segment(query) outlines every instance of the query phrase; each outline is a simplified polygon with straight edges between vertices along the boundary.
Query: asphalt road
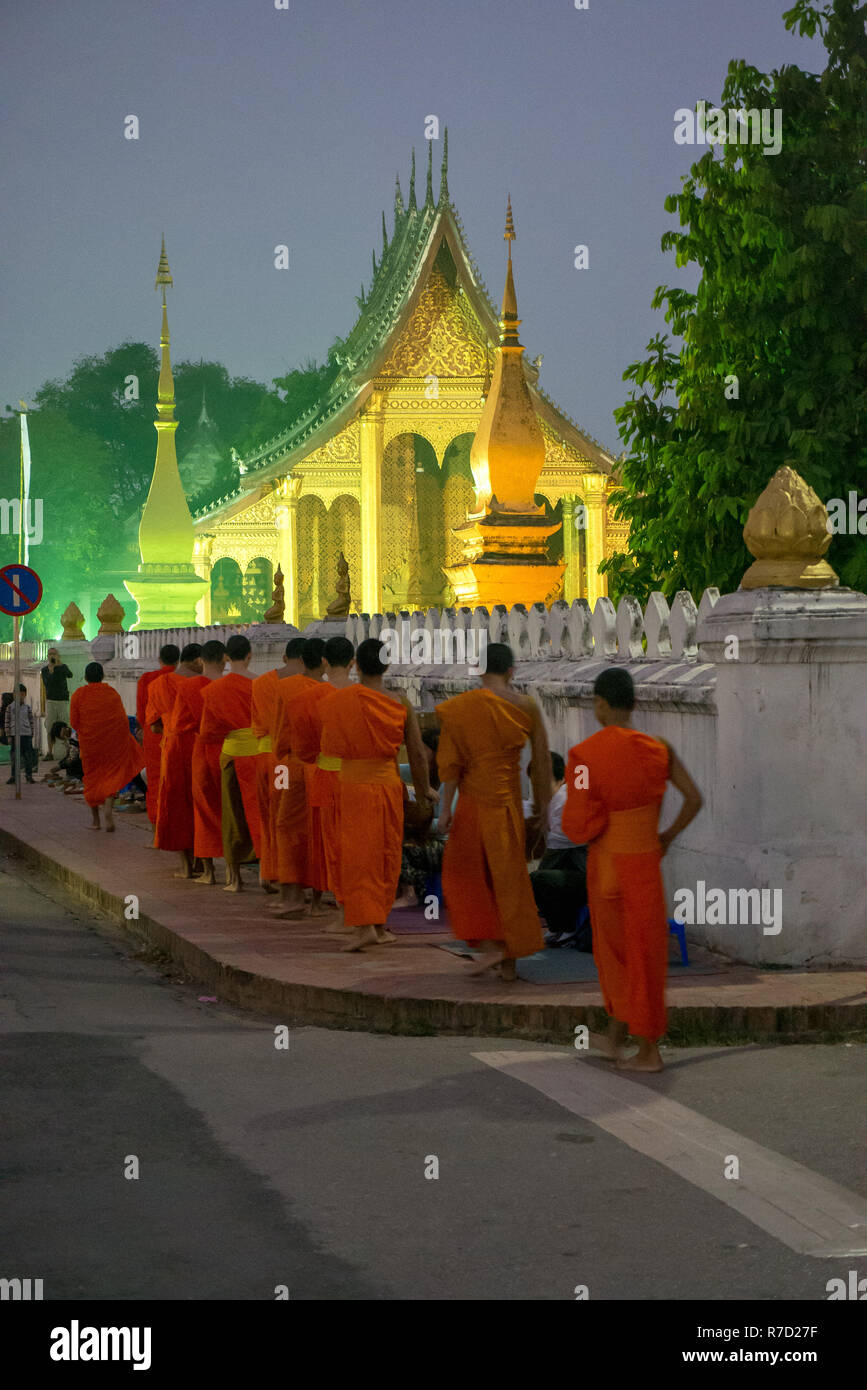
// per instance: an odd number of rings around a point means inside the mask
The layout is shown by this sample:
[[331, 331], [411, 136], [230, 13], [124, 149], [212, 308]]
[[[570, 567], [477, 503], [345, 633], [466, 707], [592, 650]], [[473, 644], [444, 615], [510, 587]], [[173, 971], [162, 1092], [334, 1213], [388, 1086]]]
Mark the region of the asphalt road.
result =
[[[586, 1286], [591, 1299], [827, 1299], [826, 1280], [854, 1268], [867, 1275], [867, 1258], [819, 1259], [800, 1254], [696, 1185], [528, 1086], [489, 1067], [474, 1054], [506, 1049], [540, 1052], [536, 1044], [477, 1038], [411, 1038], [300, 1027], [199, 1000], [201, 990], [137, 956], [129, 936], [14, 860], [0, 861], [3, 973], [0, 1015], [2, 1028], [3, 1202], [0, 1276], [43, 1278], [45, 1299], [268, 1300], [279, 1285], [300, 1300], [574, 1300], [576, 1286]], [[864, 1045], [669, 1049], [665, 1074], [636, 1082], [859, 1194], [867, 1196], [856, 1116], [863, 1112]], [[287, 1048], [275, 1048], [275, 1026], [289, 1025]]]

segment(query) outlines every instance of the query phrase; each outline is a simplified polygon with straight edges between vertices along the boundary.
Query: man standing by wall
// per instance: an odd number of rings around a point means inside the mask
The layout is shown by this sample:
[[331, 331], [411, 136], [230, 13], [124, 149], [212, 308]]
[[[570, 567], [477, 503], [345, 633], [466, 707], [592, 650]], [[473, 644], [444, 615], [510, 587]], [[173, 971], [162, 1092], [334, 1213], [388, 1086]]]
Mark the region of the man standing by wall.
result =
[[73, 672], [61, 660], [57, 647], [51, 647], [47, 653], [47, 664], [41, 668], [41, 677], [43, 692], [43, 706], [46, 732], [57, 722], [69, 723], [69, 697], [68, 680], [73, 679]]

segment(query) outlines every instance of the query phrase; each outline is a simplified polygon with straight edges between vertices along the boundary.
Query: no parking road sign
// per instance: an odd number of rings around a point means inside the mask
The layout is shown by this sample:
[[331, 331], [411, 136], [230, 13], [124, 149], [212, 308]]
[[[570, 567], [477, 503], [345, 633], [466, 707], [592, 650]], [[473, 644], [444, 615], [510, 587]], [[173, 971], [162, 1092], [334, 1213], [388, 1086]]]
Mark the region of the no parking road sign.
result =
[[43, 588], [41, 580], [36, 572], [27, 566], [13, 563], [0, 567], [0, 611], [13, 616], [19, 617], [34, 611], [42, 599]]

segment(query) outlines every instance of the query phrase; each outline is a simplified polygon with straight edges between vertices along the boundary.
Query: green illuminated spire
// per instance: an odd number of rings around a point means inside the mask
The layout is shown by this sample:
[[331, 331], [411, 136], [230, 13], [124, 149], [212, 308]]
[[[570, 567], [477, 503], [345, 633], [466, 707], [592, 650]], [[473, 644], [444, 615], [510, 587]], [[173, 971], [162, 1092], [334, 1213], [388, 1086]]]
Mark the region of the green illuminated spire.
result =
[[443, 154], [441, 168], [440, 190], [439, 199], [440, 203], [449, 203], [449, 194], [447, 178], [448, 170], [448, 128], [444, 127]]
[[413, 147], [411, 158], [411, 167], [408, 210], [411, 214], [417, 210], [417, 206], [415, 184], [415, 151]]

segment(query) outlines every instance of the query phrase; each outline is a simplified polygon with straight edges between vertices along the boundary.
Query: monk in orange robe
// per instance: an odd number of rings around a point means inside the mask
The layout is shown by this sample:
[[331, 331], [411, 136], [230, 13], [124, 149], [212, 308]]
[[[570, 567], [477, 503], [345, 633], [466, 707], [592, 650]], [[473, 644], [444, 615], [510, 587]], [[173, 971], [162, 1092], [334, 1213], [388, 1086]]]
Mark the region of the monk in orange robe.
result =
[[[599, 674], [594, 685], [594, 713], [602, 729], [570, 750], [566, 775], [567, 798], [562, 817], [562, 831], [578, 843], [588, 843], [587, 886], [594, 950], [609, 1026], [607, 1036], [590, 1035], [592, 1044], [624, 1069], [656, 1072], [663, 1068], [657, 1042], [666, 1029], [665, 990], [668, 954], [667, 914], [660, 862], [672, 840], [692, 821], [703, 803], [698, 789], [668, 744], [630, 727], [635, 700], [633, 680], [623, 667], [611, 667]], [[658, 832], [659, 813], [668, 779], [683, 793], [684, 801], [676, 819], [665, 833]], [[639, 1040], [638, 1054], [627, 1059], [622, 1048], [629, 1033]]]
[[173, 644], [165, 644], [160, 650], [160, 666], [158, 670], [144, 672], [137, 682], [136, 703], [136, 718], [142, 733], [142, 744], [144, 752], [147, 783], [146, 808], [151, 824], [156, 824], [161, 755], [160, 736], [152, 733], [146, 719], [148, 695], [151, 683], [175, 669], [180, 655], [179, 648]]
[[302, 916], [306, 909], [303, 885], [307, 879], [307, 808], [303, 764], [294, 754], [291, 744], [291, 726], [287, 711], [295, 699], [311, 685], [311, 677], [303, 663], [303, 655], [308, 639], [293, 639], [300, 642], [301, 671], [286, 678], [278, 684], [271, 725], [271, 738], [274, 761], [274, 775], [272, 785], [272, 813], [274, 817], [277, 877], [280, 887], [280, 897], [275, 908], [275, 915], [282, 917]]
[[161, 736], [161, 759], [157, 814], [154, 843], [158, 849], [179, 852], [181, 859], [181, 869], [176, 876], [188, 879], [193, 876], [193, 855], [192, 754], [195, 732], [188, 729], [178, 731], [173, 717], [180, 689], [191, 679], [203, 688], [208, 683], [202, 672], [201, 645], [191, 642], [182, 649], [177, 670], [161, 676], [150, 684], [145, 718], [152, 732]]
[[105, 805], [105, 831], [114, 832], [113, 797], [140, 772], [145, 763], [144, 750], [131, 733], [128, 719], [119, 692], [103, 683], [104, 672], [101, 663], [90, 662], [84, 672], [86, 684], [73, 692], [70, 708], [70, 724], [78, 735], [83, 772], [84, 796], [92, 811], [92, 828], [100, 829], [99, 807]]
[[394, 939], [384, 926], [395, 898], [400, 873], [403, 832], [403, 791], [397, 763], [398, 749], [405, 742], [419, 805], [436, 804], [439, 795], [430, 788], [425, 754], [415, 713], [406, 701], [384, 689], [383, 677], [388, 667], [380, 660], [384, 644], [375, 638], [361, 642], [355, 658], [361, 681], [337, 691], [324, 704], [321, 750], [326, 757], [340, 758], [340, 829], [341, 879], [345, 925], [356, 929], [341, 949], [349, 952]]
[[276, 830], [276, 817], [277, 803], [273, 795], [275, 759], [272, 746], [271, 730], [275, 715], [279, 681], [302, 673], [304, 668], [301, 655], [306, 638], [292, 638], [286, 645], [283, 665], [253, 679], [251, 713], [253, 733], [258, 740], [257, 771], [257, 794], [261, 827], [260, 854], [260, 881], [267, 892], [274, 892], [273, 884], [278, 880]]
[[321, 906], [322, 893], [327, 886], [327, 873], [319, 808], [310, 803], [321, 749], [322, 722], [324, 702], [336, 692], [325, 680], [324, 639], [314, 637], [305, 641], [302, 656], [307, 682], [283, 708], [282, 718], [288, 723], [288, 737], [282, 740], [282, 729], [278, 726], [278, 741], [287, 743], [290, 750], [288, 769], [289, 784], [281, 797], [277, 823], [278, 835], [286, 843], [285, 854], [294, 865], [296, 876], [288, 886], [296, 891], [296, 905], [289, 906], [274, 915], [297, 916], [303, 911], [298, 900], [304, 888], [312, 889], [311, 905], [306, 910], [313, 916], [329, 915]]
[[181, 745], [191, 753], [189, 770], [193, 829], [193, 858], [202, 862], [202, 873], [194, 875], [193, 881], [211, 886], [215, 885], [214, 859], [222, 856], [222, 837], [221, 776], [219, 757], [222, 741], [206, 741], [199, 732], [204, 707], [203, 694], [209, 683], [222, 678], [225, 661], [225, 645], [215, 638], [202, 646], [203, 682], [195, 677], [185, 681], [177, 693], [172, 713], [173, 729], [177, 735], [193, 734], [192, 747], [185, 738]]
[[252, 732], [252, 676], [248, 669], [252, 653], [250, 641], [242, 634], [233, 634], [226, 643], [226, 654], [229, 660], [230, 671], [203, 691], [203, 710], [199, 733], [209, 745], [209, 760], [213, 757], [212, 750], [220, 739], [219, 762], [221, 777], [221, 812], [222, 846], [227, 872], [226, 891], [241, 892], [240, 863], [259, 856], [260, 840], [260, 825], [256, 783], [258, 743]]
[[[310, 812], [311, 837], [318, 835], [321, 844], [326, 883], [340, 909], [340, 921], [325, 928], [326, 932], [341, 932], [346, 930], [342, 907], [343, 895], [341, 884], [340, 827], [339, 807], [340, 803], [340, 759], [318, 751], [313, 777], [308, 790], [308, 804]], [[350, 640], [342, 636], [336, 636], [325, 641], [324, 660], [328, 688], [332, 691], [345, 689], [350, 684], [350, 674], [354, 661], [354, 647]], [[319, 750], [321, 744], [325, 705], [319, 701], [311, 707], [311, 716], [318, 724]]]
[[[472, 974], [501, 963], [503, 979], [515, 979], [515, 959], [542, 949], [543, 936], [525, 858], [525, 835], [520, 776], [520, 755], [529, 739], [532, 748], [531, 775], [534, 791], [536, 820], [545, 825], [551, 792], [550, 756], [543, 721], [534, 701], [511, 688], [515, 660], [508, 644], [488, 644], [482, 686], [436, 706], [441, 728], [436, 758], [443, 786], [439, 833], [450, 832], [443, 858], [442, 875], [443, 891], [455, 936], [474, 946], [481, 954]], [[456, 789], [460, 794], [453, 818], [452, 807]]]

